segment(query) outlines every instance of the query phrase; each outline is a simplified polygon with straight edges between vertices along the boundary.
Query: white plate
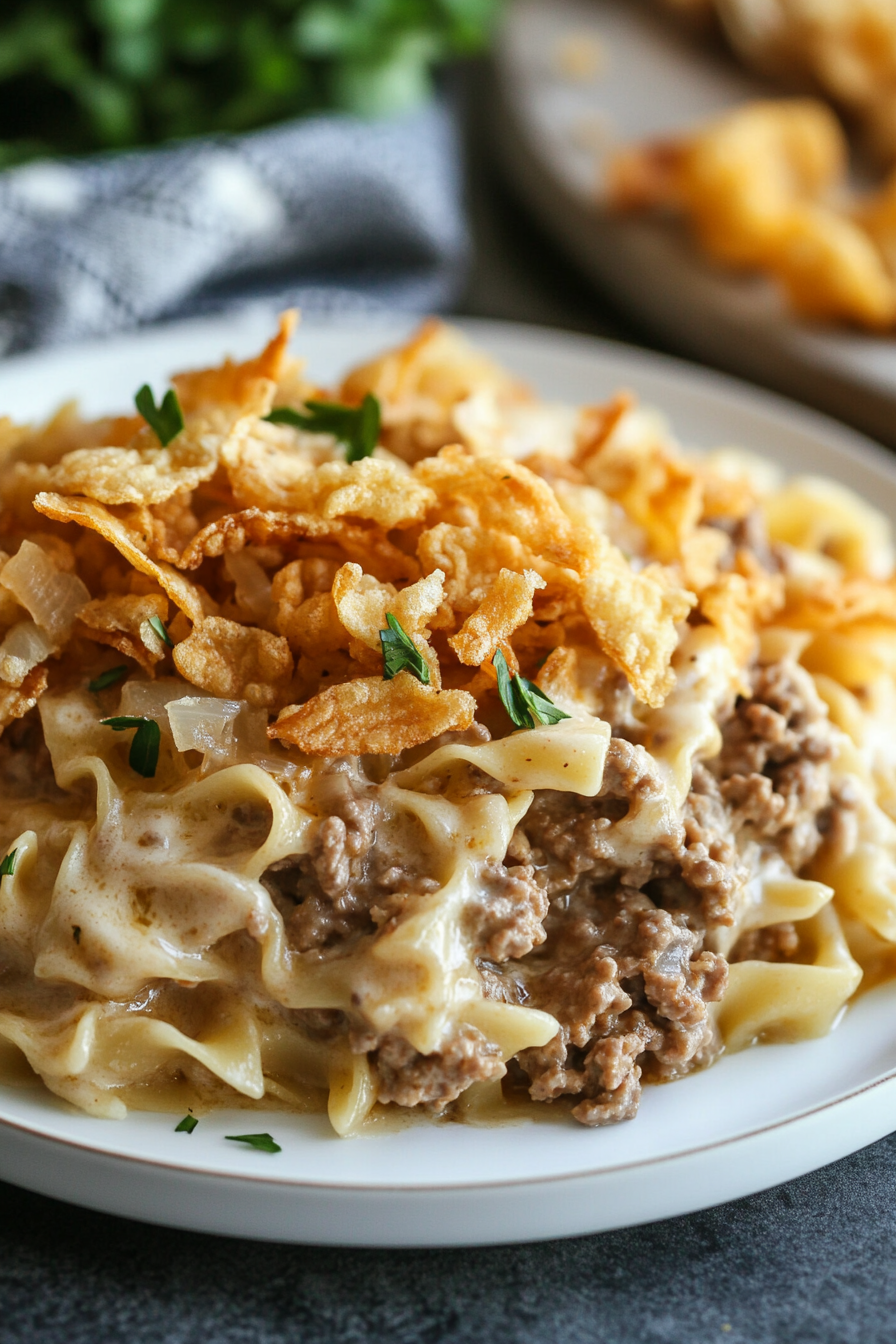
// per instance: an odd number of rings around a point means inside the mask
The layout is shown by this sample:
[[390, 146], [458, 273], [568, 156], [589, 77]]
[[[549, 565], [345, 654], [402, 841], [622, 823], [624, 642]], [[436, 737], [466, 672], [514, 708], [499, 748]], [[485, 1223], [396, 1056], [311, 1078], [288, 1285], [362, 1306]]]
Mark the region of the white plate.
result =
[[[509, 6], [497, 50], [496, 124], [502, 160], [528, 204], [600, 286], [674, 348], [755, 379], [840, 416], [887, 442], [896, 442], [896, 339], [806, 324], [791, 317], [771, 284], [761, 279], [740, 279], [713, 267], [696, 251], [680, 228], [650, 218], [613, 218], [600, 207], [603, 162], [613, 146], [684, 130], [746, 99], [770, 95], [769, 87], [739, 69], [731, 58], [691, 40], [657, 11], [655, 0], [520, 0]], [[593, 78], [576, 82], [562, 72], [563, 44], [576, 40], [600, 45], [601, 58]]]
[[[413, 1123], [400, 1130], [347, 1140], [334, 1138], [324, 1118], [236, 1111], [203, 1118], [193, 1136], [174, 1133], [172, 1116], [132, 1113], [123, 1121], [103, 1121], [76, 1113], [39, 1089], [0, 1088], [0, 1178], [79, 1204], [169, 1225], [258, 1238], [367, 1245], [426, 1245], [504, 1242], [580, 1234], [687, 1212], [768, 1187], [842, 1156], [896, 1128], [896, 983], [862, 997], [830, 1037], [794, 1046], [768, 1046], [722, 1059], [713, 1069], [662, 1088], [647, 1088], [638, 1118], [615, 1128], [594, 1131], [562, 1119], [489, 1128]], [[896, 471], [889, 458], [853, 432], [721, 377], [646, 353], [582, 337], [489, 323], [464, 323], [488, 350], [550, 397], [579, 401], [603, 398], [623, 384], [667, 411], [684, 442], [705, 447], [734, 442], [774, 457], [788, 468], [825, 472], [855, 486], [896, 518]], [[270, 316], [191, 325], [0, 362], [0, 410], [20, 416], [43, 414], [80, 389], [90, 412], [124, 409], [143, 380], [160, 382], [171, 369], [253, 351], [270, 331]], [[311, 374], [326, 382], [343, 366], [406, 334], [408, 319], [349, 326], [308, 324], [296, 344], [310, 355]], [[275, 1157], [226, 1142], [225, 1134], [265, 1131], [272, 1132], [284, 1151]]]

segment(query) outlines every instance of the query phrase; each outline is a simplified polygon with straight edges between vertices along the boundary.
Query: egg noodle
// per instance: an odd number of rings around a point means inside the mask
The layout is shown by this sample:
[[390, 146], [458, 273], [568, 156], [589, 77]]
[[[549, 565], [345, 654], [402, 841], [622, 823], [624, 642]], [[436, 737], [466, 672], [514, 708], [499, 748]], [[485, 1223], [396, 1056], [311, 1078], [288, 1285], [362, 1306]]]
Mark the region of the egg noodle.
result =
[[8, 1077], [37, 1074], [54, 1094], [96, 1116], [234, 1104], [327, 1112], [340, 1135], [354, 1132], [390, 1104], [458, 1118], [497, 1117], [526, 1097], [593, 1125], [632, 1117], [643, 1080], [677, 1078], [729, 1048], [827, 1033], [863, 978], [889, 974], [896, 933], [896, 589], [888, 523], [842, 485], [810, 476], [785, 482], [770, 464], [731, 450], [695, 456], [678, 449], [662, 419], [626, 395], [580, 410], [544, 404], [440, 322], [323, 392], [286, 353], [295, 315], [284, 315], [278, 335], [255, 360], [177, 376], [161, 404], [141, 391], [142, 415], [85, 423], [70, 405], [38, 429], [1, 420], [0, 567], [0, 1035]]

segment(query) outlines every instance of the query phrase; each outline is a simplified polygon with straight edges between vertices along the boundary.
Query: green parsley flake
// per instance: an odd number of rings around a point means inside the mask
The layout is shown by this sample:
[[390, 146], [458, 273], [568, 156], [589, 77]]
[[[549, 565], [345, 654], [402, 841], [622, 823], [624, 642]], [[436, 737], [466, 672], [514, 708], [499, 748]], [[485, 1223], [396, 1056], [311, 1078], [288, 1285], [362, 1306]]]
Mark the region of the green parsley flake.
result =
[[282, 1149], [267, 1132], [258, 1134], [249, 1134], [237, 1136], [224, 1136], [229, 1141], [240, 1142], [260, 1151], [271, 1153], [280, 1153]]
[[196, 1118], [189, 1114], [184, 1116], [182, 1120], [176, 1126], [174, 1132], [183, 1132], [191, 1135], [199, 1123]]
[[148, 622], [155, 634], [169, 647], [174, 648], [174, 642], [171, 638], [167, 629], [159, 616], [151, 616]]
[[128, 675], [129, 669], [128, 665], [120, 665], [105, 671], [88, 683], [88, 690], [93, 693], [98, 693], [116, 684]]
[[288, 407], [274, 408], [266, 418], [270, 422], [287, 424], [313, 433], [330, 434], [346, 447], [346, 462], [353, 463], [370, 456], [378, 443], [381, 417], [379, 400], [368, 392], [359, 407], [351, 407], [333, 402], [307, 401], [305, 414]]
[[159, 725], [154, 719], [143, 717], [118, 716], [100, 721], [103, 725], [111, 727], [115, 731], [136, 729], [129, 753], [129, 765], [135, 772], [146, 778], [153, 778], [157, 768], [160, 748], [161, 732]]
[[503, 652], [499, 649], [495, 654], [492, 661], [497, 675], [499, 695], [508, 714], [517, 727], [531, 729], [537, 724], [544, 725], [555, 724], [561, 720], [570, 718], [569, 714], [557, 707], [535, 684], [519, 674], [512, 676]]
[[157, 408], [151, 388], [146, 384], [140, 388], [135, 397], [136, 408], [156, 434], [162, 446], [167, 446], [184, 428], [184, 419], [176, 391], [170, 388], [163, 398], [161, 403]]
[[5, 856], [0, 864], [0, 879], [4, 876], [14, 876], [16, 864], [17, 849], [13, 849]]
[[387, 629], [379, 631], [384, 663], [383, 679], [389, 680], [404, 670], [411, 672], [424, 685], [430, 685], [430, 673], [428, 665], [419, 651], [393, 614], [386, 612]]

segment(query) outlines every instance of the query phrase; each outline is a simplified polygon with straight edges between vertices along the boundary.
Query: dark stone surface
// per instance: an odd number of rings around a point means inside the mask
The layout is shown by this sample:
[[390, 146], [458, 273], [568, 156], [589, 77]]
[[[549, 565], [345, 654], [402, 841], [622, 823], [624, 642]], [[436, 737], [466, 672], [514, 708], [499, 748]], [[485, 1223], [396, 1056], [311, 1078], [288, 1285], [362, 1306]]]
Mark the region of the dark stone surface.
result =
[[896, 1139], [895, 1135], [845, 1160], [777, 1189], [709, 1211], [658, 1224], [585, 1238], [520, 1246], [426, 1251], [378, 1251], [261, 1244], [159, 1229], [83, 1211], [0, 1184], [0, 1342], [7, 1344], [305, 1344], [676, 1344], [891, 1344], [896, 1336]]

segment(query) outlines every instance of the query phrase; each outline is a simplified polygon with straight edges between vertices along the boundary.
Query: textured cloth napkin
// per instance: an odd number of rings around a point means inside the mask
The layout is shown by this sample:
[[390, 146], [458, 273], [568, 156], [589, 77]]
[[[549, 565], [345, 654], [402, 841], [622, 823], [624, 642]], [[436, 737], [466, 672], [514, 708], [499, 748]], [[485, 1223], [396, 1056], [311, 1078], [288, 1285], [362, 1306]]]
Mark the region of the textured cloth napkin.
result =
[[459, 152], [450, 111], [434, 103], [412, 115], [369, 123], [343, 114], [306, 118], [242, 136], [193, 140], [160, 149], [87, 159], [38, 162], [0, 173], [0, 353], [111, 333], [158, 320], [223, 309], [259, 299], [324, 311], [387, 308], [417, 311], [437, 309], [450, 302], [462, 281], [467, 244], [461, 201]]

